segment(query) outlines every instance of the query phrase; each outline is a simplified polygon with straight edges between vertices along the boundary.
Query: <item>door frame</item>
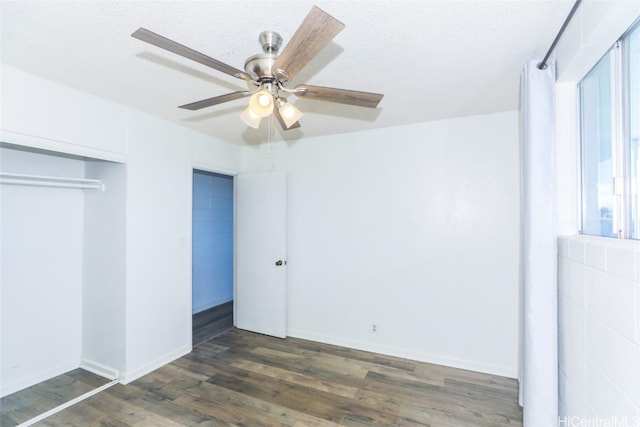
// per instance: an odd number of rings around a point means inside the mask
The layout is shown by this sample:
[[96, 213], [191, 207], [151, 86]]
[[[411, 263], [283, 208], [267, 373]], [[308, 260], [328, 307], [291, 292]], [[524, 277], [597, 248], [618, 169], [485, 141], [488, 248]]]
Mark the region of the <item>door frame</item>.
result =
[[[235, 301], [236, 295], [236, 276], [235, 261], [236, 255], [235, 251], [236, 223], [236, 177], [240, 172], [233, 170], [218, 167], [213, 165], [196, 162], [189, 162], [188, 185], [187, 221], [187, 236], [181, 243], [185, 248], [187, 253], [188, 271], [188, 284], [189, 300], [192, 301], [193, 290], [193, 276], [192, 272], [193, 262], [193, 252], [192, 248], [193, 230], [193, 175], [196, 170], [205, 172], [209, 172], [228, 176], [233, 179], [233, 208], [234, 212], [233, 219], [233, 237], [234, 241], [233, 264], [233, 296]], [[192, 302], [188, 306], [188, 326], [189, 348], [193, 350], [193, 325]], [[235, 327], [235, 302], [234, 303], [233, 315]]]

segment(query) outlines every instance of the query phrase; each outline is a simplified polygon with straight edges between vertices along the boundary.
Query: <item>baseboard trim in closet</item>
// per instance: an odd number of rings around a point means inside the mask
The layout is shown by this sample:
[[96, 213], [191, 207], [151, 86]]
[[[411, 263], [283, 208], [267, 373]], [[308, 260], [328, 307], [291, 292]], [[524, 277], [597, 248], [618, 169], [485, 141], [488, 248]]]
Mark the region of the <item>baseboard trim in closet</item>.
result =
[[25, 427], [30, 426], [47, 418], [82, 401], [87, 399], [119, 383], [119, 379], [116, 379], [84, 394], [75, 398], [39, 415], [29, 420], [18, 425], [17, 427]]

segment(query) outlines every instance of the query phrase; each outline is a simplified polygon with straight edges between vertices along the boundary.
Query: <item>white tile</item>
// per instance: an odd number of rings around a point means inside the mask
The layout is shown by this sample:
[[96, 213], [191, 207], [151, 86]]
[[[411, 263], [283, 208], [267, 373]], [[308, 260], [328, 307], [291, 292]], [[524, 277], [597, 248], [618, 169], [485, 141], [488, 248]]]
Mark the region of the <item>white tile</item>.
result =
[[625, 338], [600, 321], [589, 315], [587, 321], [587, 359], [594, 365], [632, 402], [640, 402], [640, 379], [638, 375], [638, 345]]
[[[640, 344], [637, 353], [638, 357], [636, 366], [636, 370], [638, 381], [639, 383], [640, 381]], [[639, 418], [639, 421], [640, 419], [640, 400], [636, 400], [635, 402], [636, 406], [636, 414]], [[640, 421], [638, 423], [639, 427], [640, 425]]]
[[[587, 415], [583, 418], [588, 419], [595, 419], [597, 415], [597, 412], [589, 402], [585, 396], [585, 404]], [[586, 394], [586, 389], [585, 392]]]
[[603, 239], [595, 240], [593, 240], [585, 243], [585, 264], [596, 269], [605, 270], [606, 266], [606, 245]]
[[570, 299], [563, 295], [558, 295], [558, 332], [565, 335], [564, 336], [568, 341], [572, 341], [572, 332], [573, 326], [571, 308], [572, 310], [572, 303]]
[[569, 241], [571, 238], [571, 236], [559, 236], [558, 239], [558, 256], [564, 258], [568, 258], [569, 256]]
[[594, 316], [631, 341], [637, 342], [636, 329], [636, 313], [638, 306], [636, 295], [636, 283], [626, 279], [596, 270], [588, 270], [586, 278], [586, 306], [587, 314]]
[[588, 372], [587, 377], [586, 399], [588, 403], [596, 413], [589, 415], [601, 418], [626, 417], [633, 417], [636, 409], [634, 404], [593, 364], [587, 361]]
[[608, 272], [618, 275], [631, 280], [637, 280], [637, 255], [636, 251], [638, 248], [629, 244], [628, 241], [624, 243], [616, 244], [609, 244], [607, 247], [607, 254], [606, 259], [607, 263], [606, 267]]
[[565, 295], [566, 297], [571, 298], [571, 284], [572, 286], [571, 277], [571, 261], [565, 258], [558, 258], [558, 290], [559, 294]]
[[562, 407], [559, 408], [558, 415], [561, 417], [583, 417], [587, 415], [585, 392], [585, 390], [577, 388], [575, 384], [571, 382], [571, 380], [565, 376], [561, 375], [559, 379], [562, 385], [559, 389], [562, 400]]
[[584, 389], [580, 390], [566, 377], [560, 376], [559, 379], [562, 385], [559, 389], [562, 400], [561, 407], [558, 408], [558, 415], [562, 418], [581, 417], [586, 415], [585, 404], [586, 406], [586, 400], [584, 394]]
[[571, 361], [566, 368], [567, 375], [570, 380], [578, 390], [582, 390], [583, 394], [586, 389], [587, 373], [587, 359], [586, 354], [575, 346], [573, 346], [568, 349], [568, 353]]
[[577, 387], [570, 379], [565, 377], [563, 380], [562, 394], [564, 406], [563, 411], [558, 413], [563, 417], [586, 417], [589, 412], [587, 405], [585, 393], [585, 389]]
[[570, 294], [570, 298], [580, 306], [585, 308], [586, 276], [587, 268], [582, 264], [575, 261], [571, 261], [570, 265], [571, 287]]
[[580, 307], [574, 303], [571, 313], [572, 318], [571, 320], [572, 336], [572, 340], [577, 349], [581, 351], [586, 351], [586, 333], [587, 329], [586, 314], [584, 307]]
[[574, 260], [584, 263], [585, 257], [585, 245], [583, 240], [576, 237], [569, 240], [569, 257]]
[[[586, 382], [586, 356], [584, 352], [584, 342], [581, 343], [582, 348], [578, 347], [575, 337], [577, 332], [580, 336], [579, 340], [584, 341], [584, 320], [575, 318], [583, 315], [583, 310], [574, 303], [566, 298], [562, 297], [559, 302], [560, 312], [559, 322], [560, 326], [558, 338], [558, 359], [559, 367], [564, 376], [564, 380], [573, 384], [573, 388], [580, 390], [584, 393]], [[576, 310], [580, 310], [580, 314], [576, 315]]]
[[[558, 404], [558, 413], [560, 418], [567, 417], [567, 409], [565, 404], [563, 400], [559, 399]], [[559, 394], [562, 396], [562, 393]]]
[[570, 354], [571, 353], [569, 347], [571, 344], [570, 339], [561, 331], [559, 331], [558, 336], [558, 358], [559, 380], [560, 385], [560, 372], [565, 373], [565, 371], [569, 370], [571, 365], [573, 361]]

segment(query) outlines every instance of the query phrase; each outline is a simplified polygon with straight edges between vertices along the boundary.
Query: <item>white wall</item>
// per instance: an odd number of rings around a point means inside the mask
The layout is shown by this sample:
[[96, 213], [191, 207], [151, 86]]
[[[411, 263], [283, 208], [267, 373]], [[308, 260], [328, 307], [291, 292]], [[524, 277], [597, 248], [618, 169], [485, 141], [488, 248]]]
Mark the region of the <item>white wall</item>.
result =
[[105, 191], [85, 192], [83, 242], [83, 290], [82, 299], [83, 305], [82, 328], [82, 367], [88, 370], [113, 379], [118, 378], [124, 368], [126, 271], [126, 165], [108, 162], [86, 160], [85, 165], [85, 178], [100, 179], [105, 186]]
[[123, 161], [126, 149], [127, 109], [114, 103], [19, 70], [0, 63], [0, 74], [2, 81], [0, 136], [0, 141], [106, 160]]
[[[640, 3], [623, 1], [607, 2], [586, 1], [582, 3], [556, 48], [558, 72], [556, 124], [558, 187], [558, 231], [563, 236], [559, 241], [559, 338], [560, 356], [559, 360], [560, 418], [572, 421], [571, 417], [587, 417], [595, 422], [597, 417], [640, 415], [637, 406], [640, 396], [637, 391], [640, 362], [637, 349], [639, 293], [637, 277], [623, 273], [617, 268], [637, 269], [637, 255], [640, 245], [637, 241], [623, 242], [597, 237], [588, 238], [575, 236], [579, 228], [579, 152], [577, 106], [577, 83], [640, 15]], [[635, 408], [628, 405], [629, 401], [636, 402]], [[573, 422], [589, 421], [573, 418]], [[635, 328], [636, 332], [630, 333], [628, 328]]]
[[[80, 251], [78, 272], [81, 286], [56, 298], [58, 305], [79, 302], [81, 317], [75, 320], [71, 329], [81, 334], [60, 343], [49, 343], [46, 350], [55, 353], [64, 350], [74, 354], [73, 361], [62, 372], [79, 366], [110, 377], [115, 377], [124, 368], [124, 315], [125, 211], [125, 166], [88, 160], [86, 167], [87, 176], [106, 180], [108, 192], [85, 192], [79, 206], [70, 204], [62, 197], [56, 197], [56, 208], [68, 210], [64, 217], [81, 218], [79, 236], [71, 234], [63, 238], [81, 248], [69, 253], [70, 257]], [[0, 141], [19, 145], [90, 158], [123, 161], [126, 155], [128, 110], [114, 103], [2, 64], [1, 69], [2, 85]], [[28, 331], [36, 326], [40, 320], [27, 318], [21, 323], [13, 322], [12, 328], [35, 346], [43, 344]], [[48, 375], [33, 377], [32, 373], [24, 371], [20, 373], [22, 387], [46, 379]], [[3, 358], [20, 357], [13, 346], [3, 346], [1, 353]], [[56, 155], [42, 155], [42, 164], [55, 164], [60, 161]], [[32, 291], [36, 294], [42, 293], [47, 286], [45, 281], [34, 283]], [[21, 239], [39, 239], [34, 231], [24, 230]], [[74, 171], [61, 168], [52, 175], [69, 176]], [[76, 160], [80, 176], [84, 176], [85, 161]], [[20, 309], [22, 302], [11, 298], [4, 301]], [[50, 228], [65, 233], [52, 218]], [[3, 218], [2, 226], [10, 227], [10, 221]], [[19, 259], [28, 259], [28, 255], [15, 253]], [[39, 348], [39, 353], [43, 358], [48, 354]], [[15, 236], [6, 236], [12, 245]], [[24, 209], [27, 203], [19, 202]]]
[[[517, 376], [519, 276], [519, 152], [517, 112], [508, 112], [319, 138], [274, 146], [273, 154], [266, 154], [267, 146], [244, 148], [245, 172], [275, 169], [288, 173], [288, 333], [294, 336], [513, 377]], [[372, 324], [377, 324], [378, 332], [372, 333]]]
[[[288, 145], [280, 144], [275, 153], [280, 168], [289, 173], [290, 334], [298, 336], [511, 376], [516, 375], [518, 323], [518, 210], [519, 192], [517, 114], [513, 112], [307, 140]], [[101, 139], [91, 123], [48, 123], [39, 109], [26, 121], [15, 117], [5, 121], [5, 111], [23, 105], [20, 96], [3, 99], [3, 136], [26, 135], [28, 144], [51, 143], [51, 147], [76, 154], [85, 152], [84, 139], [95, 157], [126, 159], [126, 172], [120, 167], [87, 163], [87, 173], [101, 175], [125, 190], [125, 284], [121, 282], [123, 258], [111, 257], [116, 269], [99, 279], [104, 254], [92, 250], [86, 261], [86, 332], [82, 339], [82, 361], [95, 368], [119, 372], [126, 383], [191, 350], [191, 189], [193, 168], [232, 173], [268, 168], [272, 159], [264, 154], [265, 146], [244, 149], [12, 69], [3, 75], [3, 86], [29, 87], [40, 84], [44, 99], [73, 115], [73, 108], [107, 110], [96, 129], [111, 128], [112, 138]], [[94, 245], [91, 235], [101, 234], [95, 224], [105, 220], [118, 229], [122, 220], [121, 206], [113, 218], [92, 217], [84, 230], [86, 247]], [[84, 206], [86, 214], [100, 210], [101, 202], [93, 197]], [[109, 237], [111, 244], [121, 249], [122, 234]], [[98, 319], [88, 312], [91, 307], [106, 318]], [[95, 308], [101, 299], [114, 305]], [[107, 281], [116, 286], [105, 295]], [[119, 312], [125, 302], [124, 326]], [[370, 332], [373, 322], [379, 327], [377, 334]], [[123, 200], [120, 192], [112, 208]], [[93, 334], [106, 334], [104, 342]], [[124, 346], [124, 356], [118, 354], [120, 346]]]
[[130, 118], [129, 139], [127, 162], [127, 252], [126, 367], [123, 380], [128, 382], [190, 351], [191, 347], [191, 234], [192, 178], [193, 168], [232, 173], [240, 171], [241, 148], [203, 135], [132, 110]]
[[[83, 257], [82, 242], [84, 194], [82, 190], [8, 185], [0, 185], [1, 220], [0, 224], [1, 272], [0, 279], [1, 323], [0, 356], [0, 395], [5, 395], [78, 367], [80, 360], [81, 321], [82, 311], [82, 269]], [[4, 148], [0, 148], [0, 171], [26, 174], [83, 177], [83, 161]]]
[[559, 334], [560, 416], [588, 419], [626, 420], [628, 426], [640, 420], [640, 334], [638, 320], [640, 316], [640, 245], [636, 242], [594, 237], [576, 236], [568, 236], [559, 238]]
[[[45, 266], [55, 259], [62, 266], [74, 259], [73, 292], [47, 299], [74, 307], [60, 318], [74, 317], [73, 338], [48, 343], [47, 352], [37, 351], [31, 357], [54, 358], [56, 352], [75, 353], [75, 362], [69, 368], [84, 366], [107, 375], [120, 375], [124, 382], [130, 381], [189, 351], [191, 347], [191, 193], [193, 167], [235, 174], [241, 167], [241, 148], [209, 137], [108, 101], [6, 66], [2, 65], [2, 100], [0, 141], [105, 160], [126, 161], [126, 166], [86, 163], [87, 174], [103, 176], [112, 190], [118, 188], [118, 193], [108, 193], [84, 203], [82, 199], [67, 202], [63, 197], [55, 199], [58, 209], [74, 211], [73, 219], [79, 228], [67, 231], [65, 226], [51, 226], [65, 238], [80, 243], [68, 251], [56, 251], [54, 258], [44, 258], [44, 249], [38, 259]], [[38, 231], [24, 227], [18, 231], [5, 231], [18, 215], [15, 211], [6, 211], [3, 203], [2, 238], [17, 246], [40, 239]], [[12, 280], [12, 271], [4, 268], [10, 262], [27, 263], [30, 259], [25, 250], [2, 254], [2, 281]], [[26, 329], [37, 323], [22, 316], [16, 321], [17, 312], [4, 311], [2, 327], [19, 324]], [[10, 368], [20, 364], [12, 360], [3, 330], [1, 359]], [[49, 295], [46, 282], [34, 280], [33, 294]], [[116, 251], [101, 251], [92, 236], [104, 238]], [[84, 212], [92, 215], [105, 208], [102, 216], [91, 217], [83, 230]], [[113, 235], [99, 228], [101, 222], [117, 228]], [[107, 262], [113, 263], [114, 269], [101, 278]], [[89, 251], [86, 268], [83, 275], [83, 251]], [[83, 278], [87, 287], [85, 300], [81, 299]], [[83, 176], [85, 164], [78, 162], [78, 173]], [[3, 290], [2, 305], [10, 304]], [[86, 310], [82, 322], [80, 317], [82, 304]], [[80, 325], [86, 324], [86, 334], [81, 334]], [[30, 200], [19, 201], [21, 205], [29, 206]], [[13, 303], [21, 311], [23, 303]], [[113, 212], [115, 217], [107, 217], [106, 212]]]

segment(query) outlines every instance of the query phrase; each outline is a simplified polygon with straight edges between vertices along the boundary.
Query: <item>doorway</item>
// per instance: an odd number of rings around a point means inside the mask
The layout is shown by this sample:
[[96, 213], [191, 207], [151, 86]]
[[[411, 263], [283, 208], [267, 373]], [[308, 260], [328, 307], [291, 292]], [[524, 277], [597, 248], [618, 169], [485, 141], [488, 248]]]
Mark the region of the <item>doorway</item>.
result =
[[233, 326], [234, 238], [234, 184], [232, 176], [194, 169], [193, 175], [192, 222], [192, 312], [193, 342], [194, 346], [228, 329]]

